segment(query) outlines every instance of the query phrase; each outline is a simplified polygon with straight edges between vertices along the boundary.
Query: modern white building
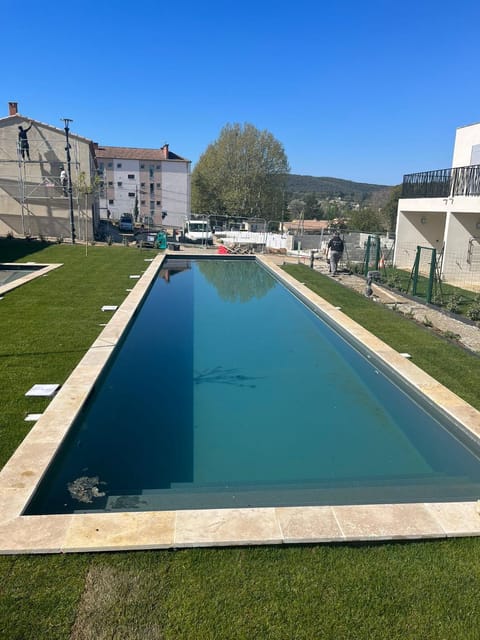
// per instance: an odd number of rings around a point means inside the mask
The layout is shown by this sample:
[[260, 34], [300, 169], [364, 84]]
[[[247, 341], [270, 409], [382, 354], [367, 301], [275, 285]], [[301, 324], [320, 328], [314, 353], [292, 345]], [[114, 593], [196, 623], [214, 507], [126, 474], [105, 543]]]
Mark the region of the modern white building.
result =
[[[480, 123], [457, 128], [451, 168], [436, 170], [404, 176], [402, 195], [398, 205], [394, 262], [398, 268], [413, 269], [418, 246], [428, 248], [422, 255], [428, 256], [432, 249], [436, 249], [438, 271], [444, 281], [473, 291], [480, 290]], [[425, 273], [428, 267], [427, 263], [420, 263], [420, 272]]]
[[95, 151], [100, 175], [103, 177], [104, 188], [100, 203], [101, 217], [118, 220], [123, 213], [135, 214], [138, 207], [138, 222], [175, 227], [181, 227], [190, 210], [191, 162], [170, 151], [166, 143], [161, 149], [151, 149], [104, 146], [96, 145]]

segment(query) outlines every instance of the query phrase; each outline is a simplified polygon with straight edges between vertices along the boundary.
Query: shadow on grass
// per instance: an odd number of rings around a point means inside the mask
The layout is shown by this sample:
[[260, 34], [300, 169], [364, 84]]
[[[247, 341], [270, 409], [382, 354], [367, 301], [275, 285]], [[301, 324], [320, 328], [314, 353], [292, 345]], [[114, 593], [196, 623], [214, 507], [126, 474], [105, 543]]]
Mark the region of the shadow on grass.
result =
[[0, 238], [0, 262], [13, 262], [31, 255], [48, 247], [51, 243], [46, 241], [18, 239], [14, 238]]
[[29, 357], [46, 356], [54, 354], [65, 354], [69, 353], [72, 354], [79, 353], [83, 355], [85, 353], [85, 349], [80, 348], [78, 349], [74, 349], [68, 350], [64, 349], [47, 351], [29, 352], [24, 352], [24, 353], [17, 351], [13, 353], [0, 353], [0, 359], [15, 357]]

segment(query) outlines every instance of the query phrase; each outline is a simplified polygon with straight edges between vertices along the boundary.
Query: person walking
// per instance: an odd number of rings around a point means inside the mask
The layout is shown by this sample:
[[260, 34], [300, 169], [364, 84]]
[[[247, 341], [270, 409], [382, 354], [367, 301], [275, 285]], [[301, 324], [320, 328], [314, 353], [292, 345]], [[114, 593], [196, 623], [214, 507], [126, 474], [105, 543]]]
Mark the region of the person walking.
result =
[[335, 232], [333, 236], [328, 243], [328, 247], [330, 259], [330, 272], [332, 276], [336, 276], [338, 264], [343, 254], [344, 248], [344, 242], [340, 237], [338, 232]]
[[27, 133], [32, 127], [33, 123], [31, 123], [29, 127], [25, 129], [21, 126], [18, 126], [19, 131], [18, 136], [18, 144], [21, 155], [23, 160], [25, 160], [25, 153], [29, 162], [30, 160], [29, 149], [29, 145]]

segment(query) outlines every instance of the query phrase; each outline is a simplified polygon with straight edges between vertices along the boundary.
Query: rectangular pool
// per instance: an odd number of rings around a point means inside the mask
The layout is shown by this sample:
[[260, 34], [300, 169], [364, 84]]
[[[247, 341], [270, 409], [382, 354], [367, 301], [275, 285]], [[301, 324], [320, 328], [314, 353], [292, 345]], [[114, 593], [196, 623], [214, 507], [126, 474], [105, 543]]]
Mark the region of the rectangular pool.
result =
[[0, 296], [38, 277], [46, 275], [48, 272], [61, 266], [61, 264], [44, 264], [29, 262], [25, 263], [0, 263]]
[[474, 501], [480, 494], [480, 447], [455, 423], [366, 349], [343, 335], [342, 329], [324, 320], [254, 259], [179, 259], [168, 257], [148, 293], [24, 513], [28, 515], [69, 513], [325, 505]]

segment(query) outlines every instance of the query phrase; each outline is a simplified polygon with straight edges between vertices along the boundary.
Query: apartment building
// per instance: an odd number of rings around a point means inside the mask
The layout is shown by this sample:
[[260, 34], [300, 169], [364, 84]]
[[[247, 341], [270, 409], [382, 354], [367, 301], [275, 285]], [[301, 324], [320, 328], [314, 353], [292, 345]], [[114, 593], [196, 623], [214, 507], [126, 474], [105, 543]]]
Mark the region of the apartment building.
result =
[[117, 221], [123, 213], [138, 214], [136, 222], [174, 227], [180, 227], [190, 211], [190, 200], [191, 162], [169, 150], [169, 144], [157, 149], [151, 149], [107, 146], [96, 145], [95, 152], [98, 164], [98, 168], [104, 187], [100, 201], [101, 217]]

